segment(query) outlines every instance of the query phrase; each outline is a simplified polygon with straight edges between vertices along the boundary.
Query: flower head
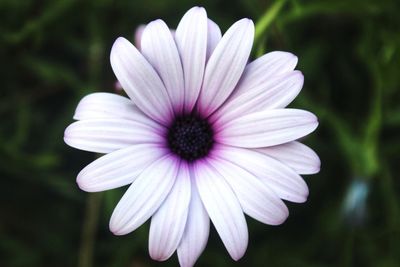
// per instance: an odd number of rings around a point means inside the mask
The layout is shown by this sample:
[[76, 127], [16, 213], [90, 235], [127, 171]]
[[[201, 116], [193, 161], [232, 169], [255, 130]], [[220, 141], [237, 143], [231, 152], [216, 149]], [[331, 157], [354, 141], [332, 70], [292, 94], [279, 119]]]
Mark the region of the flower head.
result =
[[218, 26], [208, 18], [204, 8], [194, 7], [185, 13], [174, 34], [161, 19], [149, 23], [140, 35], [140, 51], [124, 38], [118, 38], [112, 47], [111, 64], [114, 72], [129, 98], [107, 93], [94, 93], [83, 98], [76, 109], [75, 121], [66, 129], [64, 139], [67, 144], [78, 149], [107, 154], [87, 166], [79, 173], [77, 181], [80, 188], [89, 192], [102, 191], [131, 184], [113, 212], [110, 222], [110, 229], [116, 236], [131, 233], [150, 218], [149, 249], [152, 259], [167, 260], [176, 250], [182, 267], [192, 266], [206, 246], [211, 220], [231, 257], [236, 260], [242, 257], [248, 244], [248, 233], [245, 214], [265, 224], [276, 225], [283, 223], [288, 215], [288, 210], [282, 199], [294, 202], [305, 202], [308, 195], [308, 187], [299, 174], [312, 174], [319, 171], [320, 161], [311, 149], [295, 140], [315, 131], [318, 119], [311, 113], [303, 110], [285, 108], [299, 93], [303, 84], [303, 74], [295, 69], [297, 57], [288, 52], [271, 52], [248, 64], [254, 36], [254, 26], [251, 20], [243, 19], [233, 24], [222, 37]]

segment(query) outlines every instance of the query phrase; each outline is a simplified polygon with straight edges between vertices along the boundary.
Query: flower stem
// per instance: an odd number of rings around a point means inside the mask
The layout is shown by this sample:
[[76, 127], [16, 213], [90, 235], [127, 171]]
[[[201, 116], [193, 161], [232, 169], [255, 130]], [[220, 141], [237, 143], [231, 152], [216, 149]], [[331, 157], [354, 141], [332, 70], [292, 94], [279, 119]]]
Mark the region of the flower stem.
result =
[[78, 263], [78, 267], [93, 267], [93, 257], [95, 237], [97, 228], [97, 224], [99, 215], [100, 204], [101, 204], [102, 193], [93, 193], [88, 195], [86, 206], [85, 214], [85, 218], [83, 223], [83, 227], [79, 255]]
[[379, 67], [375, 63], [371, 63], [370, 66], [372, 75], [374, 79], [373, 90], [373, 94], [371, 106], [371, 111], [368, 119], [366, 125], [364, 138], [365, 156], [365, 165], [366, 173], [372, 176], [378, 171], [379, 167], [378, 153], [379, 147], [379, 137], [382, 125], [382, 82]]
[[262, 40], [262, 36], [263, 36], [266, 30], [272, 23], [276, 18], [284, 5], [286, 2], [286, 0], [278, 0], [269, 8], [266, 11], [262, 16], [257, 22], [255, 28], [255, 33], [254, 44], [256, 45]]

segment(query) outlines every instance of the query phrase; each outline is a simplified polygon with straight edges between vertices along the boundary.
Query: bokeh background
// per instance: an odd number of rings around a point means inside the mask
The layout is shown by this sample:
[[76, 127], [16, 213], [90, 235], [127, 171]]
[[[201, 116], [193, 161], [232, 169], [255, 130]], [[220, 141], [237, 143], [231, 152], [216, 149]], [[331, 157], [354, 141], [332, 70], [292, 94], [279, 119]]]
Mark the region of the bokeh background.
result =
[[396, 0], [269, 1], [265, 0], [152, 1], [114, 0], [0, 0], [0, 7], [0, 219], [0, 267], [70, 267], [126, 267], [177, 266], [176, 255], [164, 263], [152, 262], [147, 253], [148, 223], [128, 236], [116, 237], [108, 231], [108, 221], [114, 206], [126, 188], [91, 194], [79, 190], [74, 179], [80, 170], [97, 156], [70, 148], [63, 141], [63, 131], [72, 120], [75, 106], [84, 95], [97, 91], [114, 92], [115, 79], [109, 63], [109, 53], [113, 42], [119, 35], [133, 40], [135, 27], [161, 17], [173, 28], [187, 9], [194, 5], [206, 6], [209, 17], [218, 23], [224, 31], [235, 21], [243, 17], [252, 18], [257, 24], [257, 37], [252, 57], [273, 50], [291, 51], [299, 57], [298, 68], [305, 74], [305, 84], [302, 93], [291, 106], [310, 110], [318, 115], [321, 127], [304, 142], [316, 150], [321, 157], [322, 167], [320, 174], [305, 178], [310, 188], [309, 200], [303, 205], [288, 203], [291, 213], [286, 223], [280, 226], [266, 226], [249, 219], [250, 243], [245, 257], [236, 263], [231, 260], [213, 228], [206, 250], [198, 261], [197, 266], [221, 267], [232, 266], [386, 266], [400, 266], [400, 138], [400, 2]]

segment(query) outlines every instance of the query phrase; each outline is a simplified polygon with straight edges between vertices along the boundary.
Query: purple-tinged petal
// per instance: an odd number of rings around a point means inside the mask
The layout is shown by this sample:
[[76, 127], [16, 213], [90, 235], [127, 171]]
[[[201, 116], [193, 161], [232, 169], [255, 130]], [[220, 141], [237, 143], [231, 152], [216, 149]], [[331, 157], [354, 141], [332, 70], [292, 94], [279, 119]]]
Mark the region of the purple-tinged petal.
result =
[[155, 213], [170, 192], [173, 185], [176, 179], [179, 168], [180, 161], [172, 156], [168, 155], [156, 161], [145, 169], [133, 183], [125, 193], [114, 210], [110, 220], [110, 230], [116, 235], [125, 235], [135, 230], [140, 226]]
[[142, 53], [155, 69], [161, 78], [166, 89], [173, 107], [176, 114], [180, 114], [183, 108], [184, 94], [184, 79], [181, 61], [180, 58], [177, 47], [169, 28], [162, 20], [156, 20], [149, 23], [145, 29], [142, 36]]
[[294, 170], [277, 160], [251, 149], [238, 148], [226, 146], [221, 146], [216, 154], [217, 155], [225, 159], [246, 170], [251, 173], [263, 183], [274, 191], [279, 198], [298, 203], [305, 202], [309, 193], [307, 185], [302, 178]]
[[146, 27], [146, 25], [142, 24], [136, 28], [134, 36], [134, 44], [136, 48], [140, 51], [141, 51], [141, 46], [142, 36], [143, 32]]
[[209, 19], [208, 20], [208, 30], [207, 47], [207, 51], [206, 56], [207, 60], [209, 59], [215, 48], [221, 39], [222, 37], [221, 31], [218, 25], [213, 21]]
[[122, 86], [128, 95], [140, 109], [150, 117], [162, 124], [167, 125], [169, 124], [173, 116], [173, 111], [172, 106], [169, 100], [168, 94], [160, 78], [157, 73], [151, 65], [135, 47], [130, 42], [120, 36], [115, 42], [111, 51], [110, 61], [115, 74]]
[[274, 191], [264, 184], [253, 174], [245, 170], [244, 168], [232, 163], [227, 159], [219, 159], [210, 160], [210, 164], [222, 175], [229, 184], [237, 197], [244, 212], [251, 217], [263, 223], [271, 225], [278, 225], [283, 223], [287, 218], [289, 213], [287, 207]]
[[186, 224], [184, 233], [181, 241], [178, 247], [177, 251], [179, 262], [181, 267], [193, 267], [195, 263], [205, 248], [208, 240], [210, 227], [210, 220], [208, 215], [201, 201], [196, 185], [192, 181], [191, 192], [191, 197], [190, 202], [189, 211]]
[[277, 145], [296, 140], [314, 131], [319, 124], [315, 115], [307, 111], [295, 109], [273, 109], [260, 112], [253, 113], [236, 118], [222, 125], [216, 124], [215, 126], [217, 130], [215, 138], [217, 142], [233, 146], [252, 148], [257, 148]]
[[222, 123], [227, 122], [239, 116], [270, 109], [284, 108], [298, 95], [303, 85], [304, 78], [301, 72], [297, 71], [294, 71], [274, 78], [242, 92], [241, 94], [237, 94], [230, 98], [212, 117], [211, 121], [218, 121], [218, 123]]
[[300, 174], [314, 174], [319, 172], [321, 163], [319, 158], [317, 154], [313, 150], [307, 146], [297, 141], [286, 143], [281, 145], [261, 148], [257, 149], [257, 151], [274, 158], [280, 161], [290, 167], [295, 171]]
[[141, 121], [137, 121], [122, 119], [107, 119], [85, 120], [75, 122], [68, 126], [64, 134], [64, 139], [65, 143], [72, 147], [83, 150], [99, 153], [107, 153], [136, 144], [149, 143], [156, 143], [160, 144], [165, 142], [161, 136], [164, 130], [164, 128], [150, 119], [148, 119]]
[[191, 182], [188, 165], [182, 161], [174, 186], [162, 205], [152, 217], [149, 236], [149, 252], [152, 259], [160, 261], [167, 260], [174, 252], [177, 248], [181, 240], [186, 224], [189, 206], [191, 191]]
[[234, 95], [238, 95], [247, 91], [262, 84], [268, 83], [268, 81], [282, 75], [293, 71], [297, 64], [298, 60], [296, 56], [288, 52], [275, 51], [266, 54], [258, 58], [246, 66], [243, 75], [240, 80], [235, 90]]
[[111, 153], [103, 156], [93, 162], [87, 166], [78, 174], [77, 181], [78, 184], [81, 189], [88, 192], [97, 192], [117, 188], [132, 183], [145, 168], [152, 163], [168, 153], [167, 150], [159, 145], [151, 144], [137, 144]]
[[219, 107], [229, 96], [232, 92], [240, 78], [247, 63], [252, 47], [254, 35], [254, 25], [252, 21], [248, 19], [242, 19], [231, 26], [221, 39], [208, 61], [207, 64], [204, 76], [204, 80], [198, 101], [198, 111], [205, 116], [209, 115]]
[[207, 15], [205, 9], [200, 7], [193, 7], [183, 16], [176, 30], [175, 39], [182, 63], [184, 75], [185, 88], [184, 95], [184, 111], [188, 113], [192, 110], [197, 100], [203, 80], [206, 59], [207, 45], [207, 23], [208, 25]]
[[205, 208], [218, 233], [231, 257], [235, 260], [239, 260], [245, 253], [248, 243], [248, 231], [246, 221], [242, 209], [236, 196], [223, 176], [218, 173], [207, 161], [197, 161], [194, 167], [194, 176], [196, 185]]

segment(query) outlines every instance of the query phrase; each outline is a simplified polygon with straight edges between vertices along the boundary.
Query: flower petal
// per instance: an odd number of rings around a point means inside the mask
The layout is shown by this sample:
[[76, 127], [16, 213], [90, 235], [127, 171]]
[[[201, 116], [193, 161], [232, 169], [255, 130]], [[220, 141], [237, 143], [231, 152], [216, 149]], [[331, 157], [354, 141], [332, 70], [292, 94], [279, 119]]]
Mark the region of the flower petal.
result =
[[209, 59], [212, 53], [217, 45], [221, 39], [222, 36], [221, 31], [218, 25], [213, 21], [209, 19], [208, 20], [208, 28], [207, 45], [207, 49], [206, 56], [207, 60]]
[[199, 161], [194, 166], [194, 176], [197, 188], [199, 192], [202, 201], [210, 217], [230, 256], [235, 260], [239, 260], [244, 254], [246, 250], [248, 242], [248, 231], [246, 221], [242, 209], [236, 196], [223, 176], [221, 176], [207, 161]]
[[87, 166], [78, 174], [77, 181], [78, 184], [81, 189], [88, 192], [97, 192], [117, 188], [132, 183], [141, 172], [149, 165], [168, 153], [165, 148], [164, 148], [154, 144], [138, 144], [111, 153], [103, 156], [93, 162]]
[[281, 76], [282, 74], [286, 74], [294, 70], [294, 69], [297, 64], [298, 60], [296, 56], [287, 52], [275, 51], [266, 54], [258, 58], [246, 66], [242, 77], [235, 90], [235, 95], [247, 92], [253, 88], [265, 83], [277, 76]]
[[111, 51], [110, 61], [115, 74], [122, 86], [128, 95], [142, 111], [155, 120], [165, 125], [169, 124], [173, 114], [172, 106], [169, 100], [167, 92], [159, 76], [150, 64], [134, 46], [127, 40], [121, 37], [119, 37], [115, 42]]
[[149, 23], [143, 33], [141, 43], [142, 53], [155, 69], [161, 78], [166, 89], [175, 112], [179, 114], [182, 110], [184, 99], [184, 79], [181, 61], [175, 42], [168, 26], [161, 20], [156, 20]]
[[134, 36], [134, 44], [136, 48], [140, 51], [141, 51], [141, 44], [142, 36], [143, 32], [146, 27], [146, 25], [145, 24], [141, 24], [136, 28]]
[[127, 234], [135, 230], [154, 214], [154, 212], [158, 209], [169, 193], [176, 179], [180, 163], [175, 157], [168, 155], [156, 161], [145, 169], [127, 190], [114, 210], [110, 220], [110, 230], [116, 235], [122, 235]]
[[221, 146], [216, 154], [253, 174], [255, 176], [268, 187], [272, 189], [276, 193], [279, 198], [298, 203], [305, 202], [309, 193], [307, 185], [302, 178], [294, 170], [277, 160], [250, 149], [238, 148], [225, 146]]
[[163, 131], [163, 127], [159, 125], [150, 119], [147, 118], [142, 121], [136, 121], [121, 119], [101, 119], [77, 121], [68, 126], [64, 134], [64, 142], [70, 146], [79, 149], [99, 153], [108, 153], [134, 144], [147, 143], [163, 143], [164, 141], [161, 135]]
[[242, 93], [231, 97], [213, 116], [212, 121], [216, 120], [220, 123], [226, 122], [240, 116], [269, 109], [285, 108], [298, 94], [303, 86], [304, 77], [300, 71], [294, 71], [266, 81], [254, 87], [252, 87]]
[[321, 163], [319, 158], [317, 154], [313, 150], [307, 146], [297, 141], [291, 142], [276, 146], [260, 148], [256, 150], [260, 152], [274, 158], [280, 161], [290, 167], [298, 173], [301, 174], [314, 174], [319, 172]]
[[75, 111], [74, 118], [76, 120], [81, 120], [104, 119], [109, 118], [137, 120], [149, 119], [130, 99], [116, 94], [108, 93], [93, 93], [84, 97], [79, 103]]
[[217, 128], [215, 138], [218, 142], [229, 145], [241, 147], [255, 148], [271, 146], [282, 144], [302, 137], [314, 131], [319, 124], [315, 115], [307, 111], [295, 109], [274, 109], [272, 110], [266, 110], [261, 112], [253, 113], [236, 118], [223, 125], [216, 125]]
[[183, 16], [176, 30], [175, 39], [179, 53], [181, 58], [184, 75], [185, 86], [184, 99], [184, 111], [189, 113], [193, 108], [197, 100], [203, 80], [204, 69], [205, 67], [207, 47], [207, 15], [205, 9], [200, 7], [193, 7]]
[[216, 47], [208, 61], [207, 64], [204, 76], [204, 80], [198, 101], [198, 107], [199, 111], [203, 116], [207, 116], [217, 109], [229, 96], [232, 92], [240, 78], [247, 63], [252, 47], [254, 35], [254, 25], [252, 21], [248, 19], [242, 19], [230, 27]]
[[194, 183], [192, 183], [191, 197], [190, 202], [189, 211], [186, 224], [184, 233], [181, 241], [178, 247], [177, 251], [179, 262], [181, 267], [193, 267], [195, 263], [205, 248], [208, 240], [210, 227], [210, 220], [208, 215], [202, 203], [197, 189]]
[[214, 167], [225, 179], [229, 184], [237, 197], [243, 209], [243, 211], [251, 217], [263, 223], [271, 225], [278, 225], [283, 223], [288, 216], [288, 209], [281, 199], [276, 194], [276, 193], [263, 183], [253, 174], [225, 159], [213, 159], [211, 163]]
[[166, 199], [162, 205], [153, 216], [151, 222], [149, 238], [149, 252], [152, 259], [162, 261], [166, 260], [173, 254], [181, 240], [187, 219], [191, 190], [191, 183], [189, 169], [186, 163], [182, 161], [174, 186]]

